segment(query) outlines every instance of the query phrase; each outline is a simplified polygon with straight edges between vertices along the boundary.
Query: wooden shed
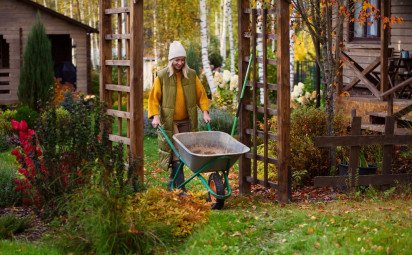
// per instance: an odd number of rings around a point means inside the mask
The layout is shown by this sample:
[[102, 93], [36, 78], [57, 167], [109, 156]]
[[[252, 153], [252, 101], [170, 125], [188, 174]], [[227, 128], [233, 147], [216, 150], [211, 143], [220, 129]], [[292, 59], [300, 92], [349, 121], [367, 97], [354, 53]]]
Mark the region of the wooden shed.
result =
[[90, 91], [91, 76], [90, 71], [91, 67], [90, 58], [90, 34], [98, 32], [97, 30], [78, 21], [63, 15], [30, 0], [0, 0], [0, 105], [14, 103], [18, 102], [17, 90], [19, 83], [20, 68], [22, 65], [24, 48], [27, 42], [28, 35], [35, 20], [37, 13], [39, 12], [47, 33], [51, 41], [53, 60], [55, 65], [65, 62], [70, 62], [76, 66], [77, 74], [77, 90], [84, 92]]
[[[400, 24], [396, 24], [389, 29], [382, 29], [380, 22], [373, 22], [373, 24], [346, 23], [344, 29], [344, 34], [345, 46], [344, 53], [347, 57], [343, 64], [343, 85], [340, 92], [347, 91], [350, 96], [341, 96], [338, 100], [338, 107], [342, 109], [350, 115], [351, 109], [357, 109], [358, 115], [362, 117], [364, 123], [371, 123], [376, 115], [384, 116], [391, 113], [401, 112], [404, 118], [412, 119], [410, 110], [412, 103], [412, 85], [405, 85], [402, 89], [395, 91], [394, 87], [412, 77], [412, 1], [408, 0], [370, 0], [369, 2], [380, 8], [384, 16], [395, 16], [403, 18], [404, 22]], [[380, 73], [387, 73], [388, 78], [383, 84]], [[399, 53], [403, 50], [409, 53], [409, 58], [405, 58]], [[368, 84], [368, 79], [375, 88]], [[382, 66], [388, 68], [383, 71]], [[388, 99], [392, 101], [388, 105]], [[387, 96], [389, 93], [392, 99]], [[406, 94], [401, 92], [406, 90]]]

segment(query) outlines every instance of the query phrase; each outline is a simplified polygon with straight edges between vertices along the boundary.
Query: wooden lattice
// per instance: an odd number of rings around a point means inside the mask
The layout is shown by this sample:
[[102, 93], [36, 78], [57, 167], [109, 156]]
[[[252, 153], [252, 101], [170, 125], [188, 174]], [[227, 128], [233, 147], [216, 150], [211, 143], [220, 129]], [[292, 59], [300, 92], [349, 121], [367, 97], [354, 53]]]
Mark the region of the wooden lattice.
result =
[[[137, 174], [142, 182], [144, 177], [143, 166], [143, 1], [129, 0], [130, 1], [110, 0], [100, 0], [100, 64], [101, 68], [100, 77], [100, 96], [101, 100], [106, 102], [108, 106], [107, 114], [114, 117], [118, 131], [109, 135], [110, 140], [114, 142], [120, 142], [126, 145], [133, 159], [137, 161]], [[113, 110], [113, 99], [117, 100], [117, 108]], [[126, 2], [126, 6], [122, 6], [120, 2]]]
[[[239, 32], [239, 67], [240, 87], [245, 79], [249, 80], [239, 118], [240, 141], [251, 148], [251, 152], [244, 155], [240, 161], [239, 187], [242, 194], [250, 192], [251, 184], [260, 184], [266, 187], [278, 189], [278, 199], [281, 203], [290, 201], [290, 178], [289, 163], [290, 147], [289, 143], [290, 123], [290, 97], [289, 66], [290, 62], [289, 55], [289, 3], [285, 0], [277, 1], [277, 5], [268, 9], [250, 9], [251, 3], [247, 0], [238, 0]], [[268, 83], [268, 65], [275, 65], [277, 72], [277, 84]], [[276, 39], [276, 59], [268, 59], [267, 42]], [[275, 115], [277, 116], [277, 135], [269, 131], [269, 118]], [[277, 166], [277, 181], [269, 180], [269, 164]], [[257, 38], [262, 38], [262, 57], [257, 57]], [[263, 162], [263, 178], [258, 178], [258, 161]], [[263, 73], [261, 81], [258, 80], [258, 63], [262, 63]], [[251, 77], [245, 77], [249, 61], [252, 61]], [[269, 91], [277, 91], [277, 97], [275, 101], [269, 99]], [[269, 148], [269, 140], [277, 140], [277, 148]], [[267, 29], [276, 21], [276, 35]], [[258, 153], [258, 139], [262, 139], [263, 153]], [[269, 156], [269, 150], [276, 150], [277, 159]], [[258, 115], [263, 115], [262, 128], [258, 126]], [[258, 89], [262, 94], [263, 101], [260, 105], [258, 98]], [[276, 20], [269, 21], [268, 15], [275, 15]], [[262, 32], [257, 32], [258, 19], [261, 26]], [[254, 58], [249, 60], [250, 52]]]

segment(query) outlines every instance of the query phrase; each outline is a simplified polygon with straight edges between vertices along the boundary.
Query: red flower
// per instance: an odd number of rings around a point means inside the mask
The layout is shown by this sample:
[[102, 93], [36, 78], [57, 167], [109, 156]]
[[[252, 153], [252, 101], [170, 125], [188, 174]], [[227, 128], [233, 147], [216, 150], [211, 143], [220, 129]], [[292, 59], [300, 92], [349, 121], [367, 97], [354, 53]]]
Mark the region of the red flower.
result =
[[20, 153], [18, 149], [13, 149], [11, 152], [11, 154], [17, 157], [21, 154]]
[[40, 147], [36, 147], [36, 154], [39, 158], [42, 154], [42, 152]]
[[20, 130], [23, 131], [27, 131], [28, 127], [27, 122], [24, 120], [23, 119], [20, 123]]
[[19, 122], [15, 120], [11, 120], [11, 124], [13, 129], [16, 130], [20, 130], [20, 123]]

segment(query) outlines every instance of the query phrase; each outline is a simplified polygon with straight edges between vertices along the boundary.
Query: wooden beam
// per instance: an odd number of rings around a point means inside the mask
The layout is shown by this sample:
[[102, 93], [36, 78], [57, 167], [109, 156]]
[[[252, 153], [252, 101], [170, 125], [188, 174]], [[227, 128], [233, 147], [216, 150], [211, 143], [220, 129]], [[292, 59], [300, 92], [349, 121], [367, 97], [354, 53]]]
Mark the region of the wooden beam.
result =
[[[380, 43], [381, 47], [381, 55], [380, 57], [381, 67], [380, 71], [381, 75], [380, 74], [381, 85], [380, 92], [383, 93], [389, 89], [388, 71], [388, 67], [389, 49], [388, 50], [389, 42], [389, 38], [390, 24], [382, 24], [382, 20], [381, 22], [380, 29], [381, 39]], [[389, 17], [390, 15], [390, 1], [388, 0], [381, 0], [381, 15], [384, 17]]]
[[[412, 174], [395, 174], [393, 175], [360, 175], [358, 178], [358, 185], [368, 186], [369, 185], [383, 185], [401, 183], [412, 183]], [[314, 186], [317, 187], [342, 186], [340, 185], [348, 183], [348, 176], [316, 176], [314, 179]]]
[[[245, 157], [250, 159], [254, 159], [254, 157], [256, 157], [256, 161], [260, 161], [264, 162], [265, 158], [264, 159], [264, 155], [260, 155], [258, 154], [254, 155], [253, 153], [249, 152], [245, 154]], [[275, 165], [278, 164], [278, 159], [270, 157], [267, 158], [268, 162], [268, 163], [275, 164]], [[257, 177], [256, 180], [258, 180]]]
[[[245, 8], [244, 10], [243, 8], [243, 13], [246, 14], [251, 14], [253, 10], [254, 9], [249, 8]], [[270, 14], [277, 14], [276, 9], [272, 7], [273, 8], [269, 9], [267, 13]], [[263, 14], [263, 10], [261, 9], [255, 9], [255, 10], [257, 14], [257, 15], [261, 15]]]
[[348, 136], [331, 136], [315, 137], [314, 140], [316, 146], [321, 147], [327, 147], [346, 146], [369, 145], [375, 145], [394, 144], [392, 145], [401, 144], [412, 144], [412, 135], [350, 135]]
[[[268, 89], [273, 91], [277, 90], [278, 86], [279, 85], [275, 84], [267, 83], [267, 87]], [[264, 88], [264, 84], [260, 82], [258, 82], [256, 83], [257, 87], [258, 88]], [[251, 87], [252, 87], [252, 86], [251, 82], [248, 82], [246, 86]]]
[[277, 115], [278, 114], [278, 110], [269, 108], [265, 109], [267, 110], [265, 111], [264, 107], [253, 107], [253, 105], [251, 104], [247, 104], [249, 105], [245, 105], [244, 108], [245, 109], [248, 111], [253, 111], [255, 110], [260, 113], [265, 114], [265, 112], [273, 116]]
[[116, 14], [123, 13], [129, 13], [130, 11], [129, 7], [123, 7], [119, 8], [116, 8], [106, 9], [105, 12], [106, 15]]
[[394, 87], [386, 91], [380, 96], [385, 97], [389, 95], [393, 94], [397, 91], [400, 90], [405, 87], [411, 84], [412, 84], [412, 77], [400, 83]]
[[[359, 174], [358, 172], [359, 160], [360, 149], [361, 149], [359, 145], [355, 145], [357, 146], [351, 146], [350, 149], [349, 162], [349, 166], [348, 173], [350, 177], [349, 181], [350, 185], [348, 186], [353, 187], [356, 185], [356, 181], [357, 181], [355, 176]], [[352, 119], [351, 128], [351, 135], [361, 135], [361, 117], [357, 117], [355, 115]]]
[[[239, 51], [238, 66], [239, 74], [238, 91], [242, 90], [243, 81], [250, 78], [246, 76], [246, 72], [248, 64], [242, 60], [245, 58], [243, 57], [250, 56], [250, 43], [249, 39], [242, 36], [244, 32], [248, 31], [249, 25], [250, 14], [247, 13], [243, 14], [245, 10], [249, 8], [250, 4], [250, 0], [238, 0], [237, 3], [238, 9], [237, 13], [243, 15], [238, 15], [238, 47]], [[251, 175], [251, 160], [249, 159], [243, 154], [240, 158], [239, 163], [239, 188], [240, 194], [249, 194], [251, 189], [251, 185], [246, 178]], [[239, 115], [239, 123], [238, 127], [239, 133], [239, 140], [249, 148], [251, 144], [248, 136], [244, 130], [250, 128], [250, 118], [249, 114], [246, 110], [242, 108]], [[245, 104], [250, 103], [250, 90], [245, 90], [245, 94], [243, 99]]]
[[122, 143], [127, 145], [131, 145], [131, 142], [129, 138], [117, 135], [109, 134], [109, 140], [115, 142]]
[[[269, 133], [267, 134], [269, 138], [273, 141], [277, 141], [277, 135], [271, 132], [267, 132]], [[258, 137], [259, 137], [263, 138], [264, 136], [264, 132], [259, 130], [257, 132]], [[245, 132], [246, 134], [251, 135], [253, 134], [253, 130], [251, 129], [246, 129]]]
[[110, 66], [126, 66], [124, 67], [130, 66], [130, 60], [106, 60], [105, 63], [105, 65]]
[[129, 93], [130, 91], [130, 87], [125, 85], [106, 84], [105, 88], [108, 90], [119, 92], [125, 92]]
[[289, 161], [291, 152], [290, 149], [290, 78], [289, 37], [289, 27], [290, 15], [289, 2], [286, 0], [278, 0], [277, 19], [277, 58], [278, 62], [277, 69], [277, 77], [278, 91], [277, 95], [278, 111], [278, 141], [277, 145], [278, 157], [278, 181], [279, 185], [278, 194], [278, 198], [281, 203], [288, 203], [291, 199]]
[[[256, 180], [257, 184], [259, 184], [263, 186], [268, 185], [270, 186], [270, 188], [276, 189], [278, 188], [278, 184], [274, 182], [268, 181], [267, 184], [263, 181], [261, 180]], [[246, 178], [247, 182], [252, 183], [254, 181], [253, 177], [249, 176], [247, 177]]]
[[[276, 38], [276, 35], [272, 34], [266, 34], [266, 38], [273, 40], [277, 39]], [[243, 36], [247, 38], [251, 38], [252, 36], [251, 32], [245, 32]], [[256, 33], [256, 37], [259, 38], [264, 38], [264, 34], [262, 33]]]
[[[278, 64], [277, 60], [273, 59], [267, 59], [267, 63], [271, 65], [276, 65]], [[256, 62], [259, 63], [263, 63], [263, 58], [259, 57], [256, 57]], [[245, 62], [249, 62], [250, 61], [250, 57], [249, 56], [245, 56], [244, 59]]]
[[[382, 174], [386, 175], [391, 173], [392, 166], [392, 162], [395, 154], [394, 151], [394, 145], [389, 144], [389, 145], [384, 144], [386, 145], [383, 145], [383, 153], [382, 170]], [[395, 118], [393, 117], [386, 117], [385, 120], [385, 135], [392, 135], [394, 134], [395, 124]]]
[[111, 83], [112, 79], [112, 75], [111, 68], [106, 65], [105, 61], [112, 58], [112, 46], [110, 41], [104, 40], [103, 36], [106, 34], [111, 34], [112, 26], [110, 18], [105, 13], [106, 9], [111, 9], [111, 1], [107, 0], [99, 1], [100, 5], [99, 12], [99, 26], [100, 60], [100, 64], [101, 68], [100, 73], [100, 99], [108, 104], [108, 108], [111, 108], [112, 102], [111, 93], [107, 93], [104, 86], [108, 83]]
[[106, 40], [113, 40], [126, 39], [130, 39], [130, 34], [107, 34], [105, 37]]
[[130, 12], [130, 32], [131, 36], [130, 49], [130, 64], [131, 62], [130, 71], [130, 111], [131, 115], [130, 126], [130, 133], [131, 143], [130, 148], [133, 159], [137, 161], [137, 172], [140, 182], [144, 182], [144, 169], [143, 138], [144, 131], [143, 128], [144, 124], [143, 113], [143, 51], [144, 47], [143, 28], [144, 27], [143, 20], [143, 0], [136, 1], [134, 0], [129, 0]]
[[[376, 58], [375, 61], [368, 65], [368, 67], [361, 72], [362, 75], [366, 75], [368, 74], [376, 68], [376, 67], [380, 65], [381, 61], [379, 58]], [[360, 82], [360, 78], [359, 77], [355, 77], [348, 85], [343, 88], [344, 91], [347, 91]]]
[[107, 112], [107, 114], [111, 116], [116, 117], [122, 118], [129, 119], [131, 118], [131, 114], [129, 112], [117, 110], [108, 109]]

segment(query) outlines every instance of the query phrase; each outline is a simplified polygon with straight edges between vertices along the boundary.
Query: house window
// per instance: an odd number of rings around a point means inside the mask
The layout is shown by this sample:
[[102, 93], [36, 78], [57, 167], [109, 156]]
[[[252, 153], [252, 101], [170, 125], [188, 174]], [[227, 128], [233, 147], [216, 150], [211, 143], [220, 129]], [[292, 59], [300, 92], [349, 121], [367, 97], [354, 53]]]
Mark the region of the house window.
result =
[[[353, 23], [353, 38], [354, 40], [361, 39], [361, 40], [366, 39], [368, 40], [379, 39], [380, 35], [380, 22], [377, 20], [375, 20], [375, 16], [371, 13], [366, 19], [364, 23], [356, 22]], [[366, 15], [362, 13], [363, 7], [363, 3], [360, 1], [356, 1], [354, 4], [354, 15], [355, 19], [358, 19], [360, 15]], [[369, 0], [369, 3], [379, 9], [380, 5], [380, 1], [378, 0]], [[370, 10], [366, 11], [370, 13]]]
[[0, 68], [9, 68], [9, 45], [3, 37], [4, 36], [0, 35]]

